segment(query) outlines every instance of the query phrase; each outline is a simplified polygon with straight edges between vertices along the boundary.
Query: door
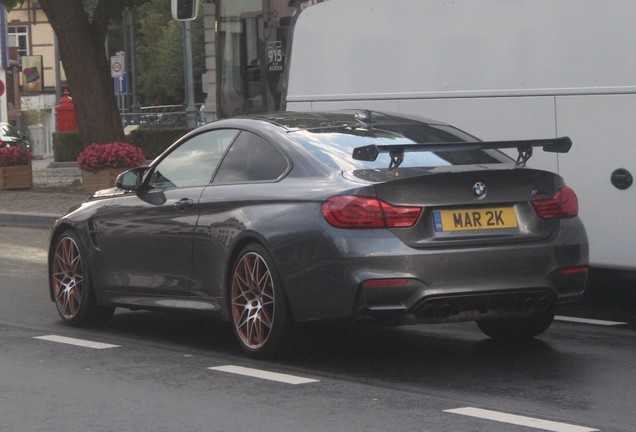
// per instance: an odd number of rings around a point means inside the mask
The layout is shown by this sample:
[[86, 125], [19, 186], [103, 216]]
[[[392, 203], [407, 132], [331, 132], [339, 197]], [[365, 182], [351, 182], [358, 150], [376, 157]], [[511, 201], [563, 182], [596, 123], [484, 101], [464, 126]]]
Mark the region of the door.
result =
[[94, 228], [94, 240], [101, 255], [100, 259], [94, 260], [99, 268], [94, 272], [101, 289], [152, 296], [187, 296], [190, 285], [192, 270], [193, 234], [199, 215], [199, 198], [204, 188], [208, 185], [223, 154], [238, 132], [232, 128], [205, 132], [189, 138], [154, 165], [149, 173], [143, 190], [135, 194], [131, 193], [115, 198], [107, 211], [99, 215], [91, 222]]

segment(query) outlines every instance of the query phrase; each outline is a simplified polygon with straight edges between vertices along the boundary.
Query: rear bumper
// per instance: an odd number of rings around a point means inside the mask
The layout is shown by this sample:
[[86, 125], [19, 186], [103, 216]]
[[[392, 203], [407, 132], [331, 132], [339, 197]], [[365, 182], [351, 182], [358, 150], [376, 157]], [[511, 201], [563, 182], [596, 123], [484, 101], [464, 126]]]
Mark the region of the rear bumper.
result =
[[469, 321], [498, 318], [518, 317], [553, 309], [559, 304], [577, 301], [585, 294], [588, 276], [588, 266], [563, 269], [554, 272], [548, 279], [549, 283], [545, 286], [533, 288], [503, 289], [495, 291], [460, 291], [440, 293], [430, 293], [421, 281], [409, 281], [398, 290], [393, 286], [383, 285], [377, 281], [370, 285], [366, 283], [361, 284], [356, 310], [359, 318], [393, 318], [404, 324], [415, 323], [435, 323]]
[[327, 230], [321, 238], [284, 252], [288, 258], [280, 264], [290, 305], [296, 321], [353, 317], [392, 317], [405, 321], [428, 322], [466, 321], [503, 316], [523, 316], [538, 310], [554, 307], [560, 303], [577, 301], [584, 296], [587, 284], [587, 268], [589, 257], [587, 238], [582, 223], [576, 218], [562, 222], [561, 229], [552, 238], [542, 241], [513, 243], [466, 248], [413, 249], [405, 245], [387, 230]]

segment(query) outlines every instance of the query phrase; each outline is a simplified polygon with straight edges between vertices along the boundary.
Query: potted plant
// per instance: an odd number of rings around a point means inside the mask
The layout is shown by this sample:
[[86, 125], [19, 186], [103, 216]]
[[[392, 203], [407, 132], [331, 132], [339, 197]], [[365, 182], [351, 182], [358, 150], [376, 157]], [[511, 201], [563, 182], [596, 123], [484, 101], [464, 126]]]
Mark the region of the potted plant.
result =
[[28, 148], [19, 146], [12, 146], [10, 147], [4, 147], [0, 148], [0, 189], [27, 189], [33, 187], [31, 160], [32, 162], [32, 153]]
[[92, 193], [98, 190], [114, 187], [117, 175], [126, 169], [142, 165], [146, 161], [141, 148], [122, 142], [114, 142], [106, 144], [92, 144], [81, 151], [77, 158], [78, 165], [81, 171], [82, 177], [82, 187], [85, 192]]

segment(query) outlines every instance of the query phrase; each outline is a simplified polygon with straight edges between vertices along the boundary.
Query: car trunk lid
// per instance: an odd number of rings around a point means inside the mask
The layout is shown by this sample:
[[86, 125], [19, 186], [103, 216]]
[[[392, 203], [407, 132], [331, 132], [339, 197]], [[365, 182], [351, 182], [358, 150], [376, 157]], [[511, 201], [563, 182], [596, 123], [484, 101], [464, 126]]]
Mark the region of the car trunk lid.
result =
[[418, 206], [423, 210], [417, 223], [413, 227], [393, 229], [394, 234], [411, 247], [433, 247], [452, 244], [458, 245], [482, 244], [496, 242], [530, 241], [548, 237], [558, 227], [558, 219], [547, 220], [538, 216], [530, 201], [551, 198], [564, 183], [555, 173], [501, 164], [477, 166], [459, 166], [427, 168], [405, 168], [397, 170], [363, 170], [350, 173], [359, 179], [374, 182], [377, 198], [394, 206]]

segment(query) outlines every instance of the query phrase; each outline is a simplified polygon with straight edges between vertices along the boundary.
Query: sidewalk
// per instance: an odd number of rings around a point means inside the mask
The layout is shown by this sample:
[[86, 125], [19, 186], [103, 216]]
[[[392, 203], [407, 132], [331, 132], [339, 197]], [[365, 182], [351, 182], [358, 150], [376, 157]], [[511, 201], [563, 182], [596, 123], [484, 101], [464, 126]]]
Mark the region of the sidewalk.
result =
[[7, 225], [48, 228], [71, 207], [83, 201], [88, 195], [81, 190], [81, 176], [79, 168], [73, 163], [56, 163], [50, 157], [32, 161], [33, 176], [33, 188], [21, 190], [0, 190], [0, 226]]

